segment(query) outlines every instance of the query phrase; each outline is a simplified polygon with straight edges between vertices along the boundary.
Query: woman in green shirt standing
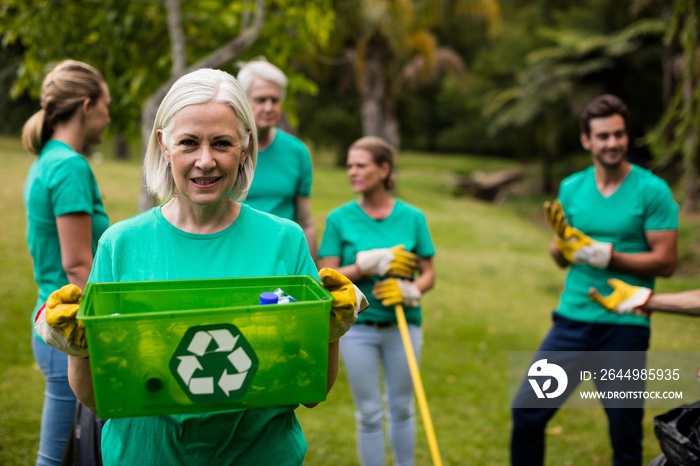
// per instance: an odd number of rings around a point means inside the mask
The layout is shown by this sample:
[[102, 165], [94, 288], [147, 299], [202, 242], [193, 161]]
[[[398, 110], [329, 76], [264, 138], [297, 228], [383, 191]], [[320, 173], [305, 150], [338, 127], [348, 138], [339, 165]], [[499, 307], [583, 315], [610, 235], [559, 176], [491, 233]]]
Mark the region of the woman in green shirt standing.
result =
[[380, 373], [383, 367], [387, 396], [390, 442], [395, 464], [404, 466], [413, 465], [416, 433], [412, 381], [395, 313], [395, 305], [400, 304], [404, 307], [410, 336], [416, 355], [420, 354], [423, 338], [421, 326], [421, 296], [435, 285], [435, 275], [432, 261], [435, 251], [425, 217], [419, 209], [392, 196], [395, 148], [379, 137], [363, 137], [350, 146], [347, 159], [347, 172], [353, 190], [359, 198], [335, 209], [329, 214], [319, 253], [322, 266], [336, 269], [356, 283], [369, 300], [369, 308], [360, 315], [356, 323], [340, 341], [341, 355], [355, 402], [360, 459], [363, 466], [381, 466], [385, 465], [384, 415]]
[[[24, 199], [27, 218], [27, 242], [33, 260], [34, 278], [39, 288], [33, 315], [53, 291], [69, 283], [84, 287], [90, 272], [98, 240], [109, 224], [95, 177], [87, 160], [81, 153], [86, 147], [101, 142], [102, 134], [110, 120], [109, 115], [110, 94], [106, 82], [99, 72], [85, 63], [69, 60], [58, 64], [44, 79], [41, 91], [41, 109], [26, 122], [21, 136], [26, 149], [37, 156], [29, 171], [25, 184]], [[76, 399], [68, 384], [66, 355], [48, 345], [35, 333], [32, 338], [33, 351], [46, 383], [37, 466], [60, 464], [73, 419], [76, 403]]]

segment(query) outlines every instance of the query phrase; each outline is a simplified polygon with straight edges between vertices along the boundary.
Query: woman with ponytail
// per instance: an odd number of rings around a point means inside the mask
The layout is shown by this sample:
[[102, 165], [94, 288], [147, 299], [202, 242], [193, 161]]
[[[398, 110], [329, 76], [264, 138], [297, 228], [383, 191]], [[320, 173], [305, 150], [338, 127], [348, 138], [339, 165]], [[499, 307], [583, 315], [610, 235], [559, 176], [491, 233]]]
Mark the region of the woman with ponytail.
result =
[[[29, 171], [24, 190], [24, 200], [27, 216], [27, 242], [33, 260], [34, 276], [38, 289], [34, 315], [52, 292], [69, 283], [84, 288], [90, 272], [98, 240], [109, 224], [95, 177], [86, 159], [81, 153], [89, 146], [101, 142], [103, 132], [110, 120], [109, 115], [110, 94], [106, 82], [99, 72], [87, 64], [67, 59], [59, 64], [44, 78], [41, 90], [41, 109], [25, 123], [22, 134], [22, 141], [26, 149], [37, 156]], [[49, 346], [34, 332], [32, 346], [36, 360], [44, 376], [46, 385], [37, 465], [60, 465], [70, 432], [76, 406], [76, 399], [68, 383], [67, 355]]]

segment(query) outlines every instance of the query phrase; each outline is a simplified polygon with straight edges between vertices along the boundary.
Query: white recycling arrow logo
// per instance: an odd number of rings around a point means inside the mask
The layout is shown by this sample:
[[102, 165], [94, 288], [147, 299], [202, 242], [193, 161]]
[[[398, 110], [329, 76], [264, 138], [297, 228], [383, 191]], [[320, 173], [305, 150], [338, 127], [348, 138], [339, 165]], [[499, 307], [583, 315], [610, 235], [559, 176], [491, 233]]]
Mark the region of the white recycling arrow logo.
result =
[[[192, 395], [214, 395], [216, 386], [228, 397], [231, 392], [241, 389], [251, 368], [255, 363], [244, 347], [240, 345], [236, 347], [241, 335], [233, 335], [229, 328], [214, 328], [208, 330], [200, 329], [195, 332], [186, 348], [188, 354], [174, 355], [178, 361], [176, 365], [177, 374]], [[207, 355], [227, 352], [226, 360], [235, 371], [229, 372], [229, 367], [224, 367], [216, 376], [208, 375], [196, 377], [197, 373], [204, 370], [201, 360], [207, 361]], [[210, 350], [211, 344], [215, 344], [215, 349]]]
[[248, 372], [252, 364], [252, 360], [242, 348], [238, 348], [230, 354], [229, 353], [228, 359], [236, 370], [239, 372], [230, 374], [225, 369], [218, 383], [219, 386], [227, 395], [232, 391], [239, 389], [242, 385]]

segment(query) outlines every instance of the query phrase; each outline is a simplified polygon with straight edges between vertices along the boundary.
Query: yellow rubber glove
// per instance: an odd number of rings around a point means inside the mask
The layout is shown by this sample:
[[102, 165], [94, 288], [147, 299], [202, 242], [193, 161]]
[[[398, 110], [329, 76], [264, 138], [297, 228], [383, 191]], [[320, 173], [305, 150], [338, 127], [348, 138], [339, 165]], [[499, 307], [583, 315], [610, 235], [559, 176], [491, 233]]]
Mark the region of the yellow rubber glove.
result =
[[319, 272], [319, 278], [323, 286], [330, 292], [333, 297], [333, 301], [331, 307], [329, 334], [329, 342], [337, 341], [341, 336], [347, 332], [357, 319], [358, 314], [370, 305], [363, 293], [346, 277], [335, 269], [329, 268], [322, 268]]
[[565, 259], [571, 264], [587, 264], [595, 268], [604, 269], [608, 267], [612, 255], [613, 247], [612, 243], [600, 242], [594, 240], [586, 234], [575, 228], [570, 226], [565, 216], [562, 205], [558, 199], [551, 203], [546, 201], [544, 205], [545, 216], [550, 226], [554, 231], [556, 235], [555, 240], [555, 245]]
[[544, 207], [545, 217], [549, 225], [556, 234], [561, 238], [566, 238], [570, 236], [570, 231], [569, 233], [570, 226], [564, 214], [563, 208], [559, 200], [557, 199], [553, 202], [548, 201], [544, 203]]
[[82, 296], [82, 290], [77, 286], [73, 284], [68, 284], [50, 294], [50, 295], [46, 302], [46, 306], [50, 309], [61, 304], [72, 304], [79, 303]]
[[404, 305], [408, 307], [417, 307], [420, 305], [421, 291], [412, 283], [408, 281], [392, 278], [378, 282], [374, 285], [372, 293], [375, 298], [381, 301], [384, 306], [394, 306], [398, 304]]
[[652, 293], [652, 289], [631, 285], [618, 279], [608, 279], [608, 285], [614, 289], [609, 296], [605, 297], [595, 288], [589, 288], [588, 297], [609, 311], [624, 314], [643, 315], [647, 316], [650, 314], [640, 308], [647, 303]]
[[69, 284], [52, 293], [40, 310], [35, 321], [35, 327], [38, 333], [46, 343], [69, 355], [77, 357], [86, 357], [88, 353], [84, 324], [76, 319], [79, 307], [79, 303], [83, 291], [75, 285]]
[[418, 257], [414, 254], [405, 250], [405, 245], [398, 245], [391, 248], [387, 248], [373, 249], [356, 253], [356, 264], [360, 273], [365, 276], [383, 276], [387, 275], [411, 279], [415, 273], [418, 266]]
[[[58, 304], [53, 307], [46, 306], [46, 323], [67, 338], [72, 338], [75, 333], [80, 331], [79, 322], [75, 319], [79, 308], [79, 304], [76, 303], [72, 304]], [[84, 341], [84, 327], [82, 327], [83, 331], [82, 330], [83, 335], [80, 341]]]

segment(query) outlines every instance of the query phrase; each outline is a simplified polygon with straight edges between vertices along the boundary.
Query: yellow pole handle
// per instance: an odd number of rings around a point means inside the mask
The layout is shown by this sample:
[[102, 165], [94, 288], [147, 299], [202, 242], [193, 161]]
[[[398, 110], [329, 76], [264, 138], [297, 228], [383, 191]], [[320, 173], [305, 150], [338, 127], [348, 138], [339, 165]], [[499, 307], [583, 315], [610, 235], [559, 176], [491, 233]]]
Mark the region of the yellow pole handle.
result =
[[408, 364], [414, 387], [425, 430], [433, 464], [437, 466], [442, 466], [442, 462], [431, 418], [417, 362], [411, 341], [403, 307], [400, 303], [395, 306], [398, 325], [405, 350]]

